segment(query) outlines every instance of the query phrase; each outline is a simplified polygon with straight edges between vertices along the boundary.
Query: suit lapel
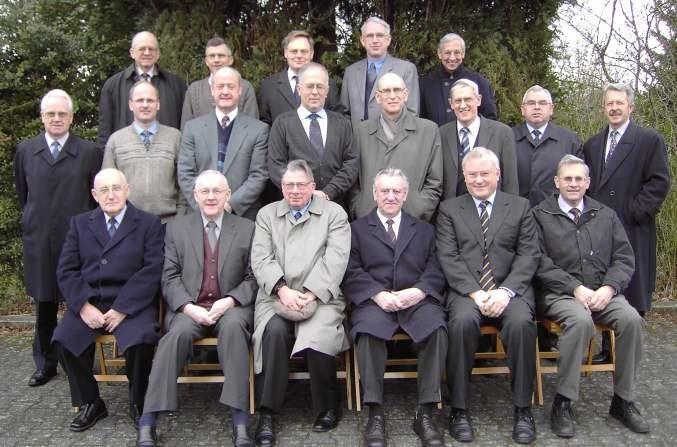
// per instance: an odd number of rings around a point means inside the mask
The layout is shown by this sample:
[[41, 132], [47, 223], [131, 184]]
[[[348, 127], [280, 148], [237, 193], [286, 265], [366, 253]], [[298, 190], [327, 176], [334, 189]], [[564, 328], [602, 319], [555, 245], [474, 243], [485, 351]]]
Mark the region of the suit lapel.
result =
[[204, 262], [204, 228], [201, 215], [199, 211], [193, 214], [193, 218], [187, 222], [186, 232], [195, 255], [200, 272], [203, 270]]
[[243, 118], [239, 112], [232, 125], [233, 126], [228, 143], [224, 163], [224, 173], [227, 172], [229, 168], [236, 156], [245, 138], [247, 125], [246, 118]]
[[206, 116], [203, 122], [203, 133], [202, 137], [205, 139], [206, 155], [208, 162], [204, 165], [210, 167], [210, 169], [216, 169], [217, 164], [218, 140], [217, 120], [215, 112], [213, 112]]
[[372, 236], [378, 240], [386, 246], [391, 250], [395, 250], [387, 235], [385, 229], [377, 215], [376, 208], [368, 215], [368, 222]]
[[[138, 210], [132, 206], [128, 201], [127, 204], [127, 208], [123, 219], [112, 238], [109, 239], [103, 250], [104, 253], [111, 249], [119, 243], [130, 233], [136, 228], [137, 224], [136, 222], [139, 218]], [[104, 232], [107, 225], [107, 223], [104, 223]]]
[[480, 124], [477, 137], [475, 140], [475, 145], [472, 147], [481, 147], [492, 148], [497, 146], [492, 143], [493, 137], [493, 133], [489, 127], [485, 119], [480, 118]]
[[231, 215], [224, 213], [221, 226], [218, 243], [218, 267], [219, 277], [221, 277], [227, 259], [230, 251], [233, 239], [232, 228], [229, 222]]
[[[626, 130], [618, 142], [612, 156], [608, 161], [604, 169], [601, 181], [603, 185], [613, 174], [619, 167], [627, 156], [630, 154], [634, 146], [635, 139], [636, 127], [633, 122], [630, 122]], [[606, 136], [603, 140], [603, 149], [602, 153], [604, 154], [606, 150]]]
[[296, 102], [287, 76], [287, 72], [286, 70], [279, 73], [278, 72], [277, 87], [280, 94], [288, 103], [293, 109], [297, 108]]
[[403, 212], [401, 215], [400, 227], [398, 232], [397, 241], [395, 245], [394, 264], [396, 264], [401, 256], [405, 249], [412, 240], [416, 233], [415, 226], [414, 228], [415, 221]]
[[491, 246], [495, 236], [497, 235], [507, 215], [509, 214], [510, 204], [509, 196], [503, 194], [499, 191], [497, 191], [494, 201], [489, 221], [489, 225], [486, 237], [487, 239], [487, 247]]
[[110, 238], [106, 228], [105, 216], [100, 208], [96, 208], [90, 212], [88, 225], [90, 230], [94, 235], [96, 239], [102, 247], [106, 247], [106, 245], [110, 242]]
[[470, 231], [476, 239], [480, 247], [484, 247], [484, 238], [481, 231], [481, 226], [477, 209], [472, 198], [473, 197], [466, 193], [464, 200], [460, 203], [461, 213], [461, 217]]
[[324, 153], [326, 158], [327, 152], [335, 148], [339, 148], [338, 141], [339, 140], [337, 131], [338, 127], [336, 122], [330, 115], [327, 111], [327, 131], [325, 147]]

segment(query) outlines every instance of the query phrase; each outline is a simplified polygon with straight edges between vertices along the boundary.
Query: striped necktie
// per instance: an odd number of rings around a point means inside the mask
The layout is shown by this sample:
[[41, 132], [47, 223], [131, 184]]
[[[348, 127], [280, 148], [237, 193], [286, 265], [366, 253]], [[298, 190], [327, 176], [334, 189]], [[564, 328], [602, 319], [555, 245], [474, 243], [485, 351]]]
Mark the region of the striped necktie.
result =
[[484, 252], [483, 261], [483, 266], [481, 270], [480, 285], [482, 290], [489, 291], [495, 288], [495, 283], [491, 266], [489, 259], [486, 234], [487, 234], [489, 223], [489, 215], [487, 208], [490, 202], [485, 200], [479, 204], [480, 212], [480, 222], [484, 241], [483, 254]]

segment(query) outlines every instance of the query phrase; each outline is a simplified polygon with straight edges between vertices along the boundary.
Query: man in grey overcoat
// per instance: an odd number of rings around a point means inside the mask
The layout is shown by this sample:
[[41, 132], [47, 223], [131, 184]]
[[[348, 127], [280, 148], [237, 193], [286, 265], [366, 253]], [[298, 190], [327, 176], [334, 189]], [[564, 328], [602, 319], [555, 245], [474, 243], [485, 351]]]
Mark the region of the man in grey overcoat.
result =
[[335, 356], [349, 347], [343, 325], [345, 302], [339, 287], [348, 262], [350, 243], [350, 229], [345, 211], [336, 203], [313, 195], [315, 185], [311, 168], [305, 160], [292, 160], [288, 165], [282, 177], [283, 200], [266, 205], [258, 212], [252, 249], [251, 264], [259, 286], [255, 309], [253, 338], [257, 396], [260, 417], [256, 432], [256, 440], [259, 445], [270, 446], [275, 440], [273, 417], [283, 406], [288, 378], [288, 363], [290, 355], [304, 355], [309, 370], [313, 410], [317, 416], [312, 431], [323, 432], [336, 428], [340, 415]]

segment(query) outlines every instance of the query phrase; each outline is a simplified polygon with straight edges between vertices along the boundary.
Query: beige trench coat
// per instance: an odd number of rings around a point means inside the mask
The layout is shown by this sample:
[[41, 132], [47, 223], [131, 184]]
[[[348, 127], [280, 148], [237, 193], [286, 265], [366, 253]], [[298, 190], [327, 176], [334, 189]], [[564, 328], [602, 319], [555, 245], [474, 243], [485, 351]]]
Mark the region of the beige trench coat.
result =
[[349, 343], [343, 327], [345, 301], [339, 287], [348, 263], [351, 241], [350, 228], [345, 211], [334, 202], [314, 198], [307, 212], [297, 222], [290, 214], [290, 208], [285, 200], [269, 204], [260, 210], [256, 219], [256, 227], [252, 245], [251, 264], [259, 286], [255, 307], [253, 340], [255, 371], [258, 375], [262, 370], [262, 336], [268, 322], [274, 314], [273, 304], [278, 298], [272, 295], [272, 289], [283, 275], [289, 287], [297, 290], [310, 289], [318, 298], [318, 308], [311, 318], [297, 323], [295, 329], [296, 339], [291, 355], [309, 348], [330, 355], [335, 355], [349, 348]]

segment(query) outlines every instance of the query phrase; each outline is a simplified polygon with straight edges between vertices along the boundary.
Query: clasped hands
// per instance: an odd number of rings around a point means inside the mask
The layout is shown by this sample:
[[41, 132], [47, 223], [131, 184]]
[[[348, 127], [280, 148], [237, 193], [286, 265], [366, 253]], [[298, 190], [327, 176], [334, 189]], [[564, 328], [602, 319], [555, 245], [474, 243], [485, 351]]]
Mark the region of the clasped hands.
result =
[[108, 312], [103, 313], [96, 307], [87, 301], [82, 307], [80, 311], [80, 316], [83, 321], [89, 328], [94, 329], [104, 328], [108, 332], [112, 333], [124, 319], [127, 315], [111, 308]]
[[302, 292], [291, 288], [285, 285], [280, 288], [277, 293], [281, 303], [290, 309], [295, 311], [299, 311], [306, 305], [317, 298], [315, 294], [309, 290]]
[[489, 291], [479, 290], [469, 294], [470, 298], [474, 300], [480, 311], [485, 316], [491, 318], [496, 318], [502, 315], [510, 300], [510, 295], [506, 290], [498, 288]]
[[183, 312], [197, 323], [206, 326], [213, 326], [226, 311], [235, 306], [235, 302], [233, 298], [229, 296], [215, 301], [209, 310], [201, 306], [191, 303], [187, 303], [183, 308]]
[[372, 299], [378, 306], [386, 312], [393, 312], [406, 309], [418, 303], [426, 296], [424, 292], [417, 288], [409, 288], [396, 291], [382, 291], [373, 296]]
[[589, 289], [583, 285], [579, 285], [574, 290], [574, 296], [584, 307], [589, 313], [605, 309], [611, 299], [615, 295], [615, 291], [611, 286], [605, 285], [602, 286], [596, 290]]

